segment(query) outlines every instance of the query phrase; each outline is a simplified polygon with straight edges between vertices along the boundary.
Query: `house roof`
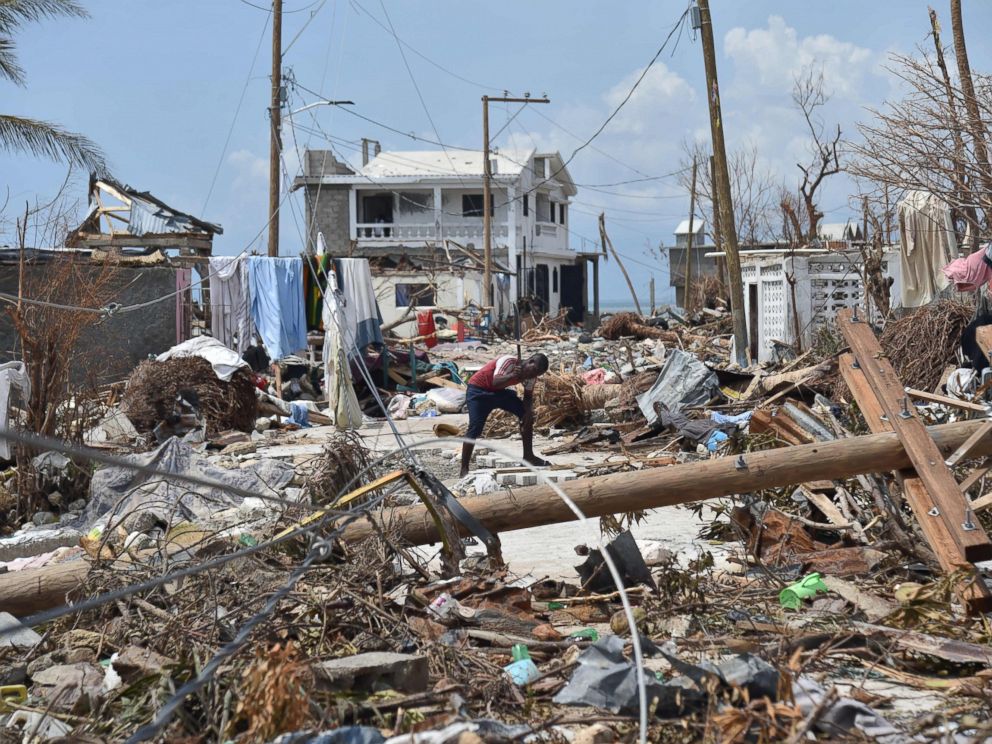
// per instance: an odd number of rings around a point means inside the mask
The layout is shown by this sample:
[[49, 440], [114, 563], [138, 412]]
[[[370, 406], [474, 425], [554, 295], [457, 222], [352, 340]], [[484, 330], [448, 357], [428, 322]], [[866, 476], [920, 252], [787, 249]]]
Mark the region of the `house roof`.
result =
[[[320, 177], [322, 183], [376, 183], [380, 181], [395, 183], [404, 181], [447, 180], [468, 178], [481, 180], [483, 176], [483, 152], [479, 150], [450, 149], [444, 150], [416, 151], [382, 151], [371, 160], [354, 175], [330, 174]], [[529, 168], [532, 157], [550, 159], [548, 182], [559, 187], [570, 197], [578, 192], [560, 154], [556, 152], [538, 152], [532, 149], [498, 149], [491, 153], [494, 181], [518, 180]], [[534, 176], [538, 185], [545, 179]], [[294, 188], [301, 186], [301, 180], [297, 179]]]
[[[674, 235], [688, 235], [690, 228], [690, 219], [684, 219], [679, 224], [675, 231]], [[705, 224], [702, 218], [698, 217], [694, 217], [692, 226], [695, 234], [705, 233]]]
[[[360, 175], [375, 178], [414, 176], [455, 177], [483, 177], [483, 151], [455, 150], [449, 149], [434, 151], [382, 151], [359, 171]], [[534, 152], [530, 150], [502, 150], [493, 152], [491, 158], [494, 162], [494, 176], [519, 176]]]

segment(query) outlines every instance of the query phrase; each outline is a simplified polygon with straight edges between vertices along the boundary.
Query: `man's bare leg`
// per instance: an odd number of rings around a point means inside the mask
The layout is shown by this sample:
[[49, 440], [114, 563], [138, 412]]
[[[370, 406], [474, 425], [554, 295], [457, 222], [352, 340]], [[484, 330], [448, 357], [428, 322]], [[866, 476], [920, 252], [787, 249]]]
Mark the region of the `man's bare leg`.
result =
[[460, 477], [465, 477], [469, 471], [472, 454], [474, 449], [474, 443], [464, 442], [462, 449], [461, 462]]

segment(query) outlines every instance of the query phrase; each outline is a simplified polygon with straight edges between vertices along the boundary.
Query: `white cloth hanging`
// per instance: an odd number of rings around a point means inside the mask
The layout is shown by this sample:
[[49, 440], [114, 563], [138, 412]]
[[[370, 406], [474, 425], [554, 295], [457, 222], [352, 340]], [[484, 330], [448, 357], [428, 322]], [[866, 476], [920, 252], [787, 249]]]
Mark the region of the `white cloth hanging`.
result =
[[[0, 430], [7, 430], [9, 423], [9, 409], [10, 393], [12, 388], [17, 388], [20, 392], [22, 400], [26, 403], [31, 393], [31, 387], [25, 364], [19, 361], [0, 364]], [[8, 440], [0, 439], [0, 459], [9, 460], [11, 456], [11, 446]]]
[[909, 191], [898, 206], [901, 250], [900, 254], [901, 272], [901, 302], [903, 307], [917, 307], [929, 304], [949, 285], [949, 281], [942, 271], [943, 267], [958, 257], [958, 247], [949, 206], [936, 195], [922, 191]]
[[322, 319], [325, 331], [323, 350], [323, 360], [325, 371], [325, 390], [328, 397], [328, 415], [338, 429], [357, 429], [362, 425], [363, 415], [353, 385], [342, 335], [342, 331], [346, 328], [344, 316], [338, 294], [338, 286], [335, 273], [332, 271], [327, 274], [327, 286], [323, 294]]
[[209, 263], [210, 278], [211, 327], [212, 335], [225, 346], [236, 351], [239, 356], [250, 346], [254, 328], [251, 320], [248, 272], [246, 256], [233, 257], [219, 256], [210, 258]]

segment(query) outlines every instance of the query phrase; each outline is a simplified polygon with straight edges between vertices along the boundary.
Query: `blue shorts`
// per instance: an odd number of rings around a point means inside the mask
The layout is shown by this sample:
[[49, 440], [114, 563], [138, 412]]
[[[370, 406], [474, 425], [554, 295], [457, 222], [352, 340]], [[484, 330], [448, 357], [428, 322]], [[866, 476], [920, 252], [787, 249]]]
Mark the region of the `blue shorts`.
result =
[[507, 389], [491, 392], [470, 384], [467, 388], [467, 405], [469, 416], [469, 422], [466, 437], [472, 439], [478, 439], [482, 434], [489, 414], [495, 409], [499, 409], [507, 411], [522, 419], [524, 415], [524, 403], [513, 390]]

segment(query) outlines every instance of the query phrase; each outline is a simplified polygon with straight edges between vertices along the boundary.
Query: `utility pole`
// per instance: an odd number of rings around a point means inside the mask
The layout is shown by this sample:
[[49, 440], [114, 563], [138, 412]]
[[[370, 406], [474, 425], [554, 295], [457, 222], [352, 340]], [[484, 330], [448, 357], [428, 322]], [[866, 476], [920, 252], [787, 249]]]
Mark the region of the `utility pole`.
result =
[[[733, 323], [736, 362], [742, 367], [746, 365], [747, 332], [739, 250], [731, 196], [718, 85], [715, 50], [709, 0], [697, 0], [699, 11], [699, 28], [703, 51], [707, 87], [714, 161], [717, 179], [713, 190], [719, 194], [720, 226], [725, 245], [730, 288], [730, 298]], [[753, 318], [752, 323], [757, 322], [757, 318]]]
[[690, 204], [689, 232], [687, 237], [686, 260], [686, 269], [684, 285], [684, 306], [687, 316], [691, 315], [692, 309], [691, 291], [692, 263], [692, 257], [694, 230], [694, 217], [696, 190], [697, 168], [697, 161], [695, 155], [693, 159], [691, 181]]
[[[492, 217], [490, 144], [489, 133], [489, 101], [495, 102], [528, 104], [529, 103], [551, 103], [548, 98], [537, 99], [528, 97], [520, 98], [483, 96], [482, 101], [484, 156], [483, 168], [484, 192], [483, 196], [484, 264], [484, 272], [483, 303], [486, 308], [492, 308], [493, 302], [491, 280], [492, 257], [491, 226]], [[515, 267], [509, 267], [512, 272]]]
[[[722, 251], [722, 244], [719, 213], [719, 198], [715, 185], [716, 181], [715, 168], [715, 162], [712, 154], [709, 159], [710, 187], [713, 227], [713, 234], [715, 247], [717, 252]], [[724, 287], [729, 289], [729, 283], [726, 276], [726, 262], [724, 258], [716, 257], [720, 282]]]
[[272, 0], [272, 44], [271, 95], [269, 111], [270, 127], [269, 201], [268, 246], [268, 256], [273, 257], [279, 256], [279, 221], [280, 181], [281, 130], [282, 50], [281, 46], [282, 28], [282, 0]]

